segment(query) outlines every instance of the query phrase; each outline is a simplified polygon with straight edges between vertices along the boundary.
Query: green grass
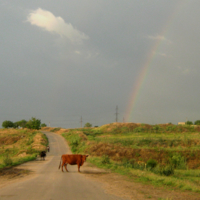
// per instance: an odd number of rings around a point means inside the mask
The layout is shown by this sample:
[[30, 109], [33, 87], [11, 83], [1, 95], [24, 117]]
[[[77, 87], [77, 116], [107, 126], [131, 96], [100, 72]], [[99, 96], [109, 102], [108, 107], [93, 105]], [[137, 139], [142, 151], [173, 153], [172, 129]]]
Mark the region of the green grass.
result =
[[[165, 186], [186, 191], [200, 192], [200, 183], [199, 179], [200, 175], [200, 170], [188, 169], [187, 159], [198, 159], [200, 148], [200, 134], [194, 126], [181, 126], [171, 125], [166, 127], [157, 125], [149, 127], [142, 125], [132, 130], [126, 127], [119, 128], [115, 127], [111, 130], [104, 126], [93, 129], [73, 129], [66, 133], [63, 133], [63, 137], [68, 141], [73, 153], [92, 153], [95, 156], [89, 156], [88, 161], [100, 168], [108, 169], [117, 173], [128, 176], [132, 180], [144, 183], [149, 183], [155, 186]], [[141, 152], [146, 150], [153, 150], [152, 153], [160, 155], [159, 152], [163, 151], [165, 156], [164, 164], [156, 160], [158, 166], [150, 168], [145, 165], [141, 165], [135, 162], [139, 160], [142, 161]], [[124, 148], [127, 150], [129, 148], [137, 150], [131, 159], [123, 158], [119, 157], [118, 161], [112, 159], [109, 155], [109, 151], [120, 149]], [[109, 146], [105, 146], [106, 150], [102, 150], [105, 154], [97, 157], [94, 153], [97, 149], [93, 148], [94, 151], [88, 152], [91, 145], [92, 146], [98, 146], [98, 144], [109, 144]], [[81, 132], [85, 135], [86, 139], [81, 138]], [[171, 173], [166, 172], [171, 168]], [[153, 161], [151, 161], [152, 166]]]
[[[91, 163], [100, 168], [107, 169], [111, 170], [113, 172], [128, 176], [130, 179], [136, 181], [144, 183], [149, 183], [155, 186], [166, 186], [170, 187], [177, 188], [184, 191], [189, 191], [196, 192], [200, 193], [200, 185], [198, 179], [199, 179], [200, 171], [198, 172], [194, 172], [194, 170], [187, 171], [179, 170], [175, 170], [175, 174], [173, 176], [165, 177], [167, 176], [162, 176], [155, 174], [150, 171], [146, 170], [134, 169], [130, 167], [125, 167], [121, 164], [113, 161], [111, 161], [107, 164], [103, 162], [104, 158], [94, 157], [89, 157], [88, 160]], [[193, 181], [194, 175], [199, 177], [195, 177], [196, 181]], [[181, 177], [180, 179], [180, 174], [182, 175]]]
[[[9, 130], [4, 129], [0, 131], [0, 168], [15, 166], [23, 163], [29, 161], [34, 160], [39, 153], [40, 151], [33, 148], [32, 149], [32, 144], [37, 133], [40, 133], [37, 131], [21, 130], [7, 129]], [[47, 137], [41, 133], [42, 136], [44, 140], [42, 145], [45, 147], [47, 144]], [[26, 155], [22, 155], [22, 156], [19, 154], [23, 154], [26, 153]], [[16, 137], [16, 142], [15, 140]]]
[[34, 154], [24, 157], [20, 158], [16, 158], [12, 159], [11, 157], [12, 163], [10, 164], [0, 163], [0, 169], [7, 167], [10, 167], [19, 165], [29, 161], [35, 160], [37, 156], [37, 153], [34, 153]]

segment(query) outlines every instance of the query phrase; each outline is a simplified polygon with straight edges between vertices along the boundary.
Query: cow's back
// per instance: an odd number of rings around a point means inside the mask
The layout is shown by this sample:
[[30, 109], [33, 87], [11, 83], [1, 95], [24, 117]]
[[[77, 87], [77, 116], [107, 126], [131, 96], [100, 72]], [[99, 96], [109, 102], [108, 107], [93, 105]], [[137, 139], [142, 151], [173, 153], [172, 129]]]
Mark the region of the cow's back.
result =
[[71, 165], [80, 164], [81, 164], [82, 159], [82, 155], [70, 154], [64, 154], [66, 155], [62, 155], [62, 159], [64, 163], [67, 163]]

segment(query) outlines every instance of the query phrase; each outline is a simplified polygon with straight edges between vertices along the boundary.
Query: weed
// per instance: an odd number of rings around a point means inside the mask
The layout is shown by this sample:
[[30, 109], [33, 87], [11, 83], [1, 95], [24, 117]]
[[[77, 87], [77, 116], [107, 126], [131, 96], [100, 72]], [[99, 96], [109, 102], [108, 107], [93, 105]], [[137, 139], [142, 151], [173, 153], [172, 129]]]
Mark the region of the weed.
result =
[[144, 128], [142, 127], [136, 127], [134, 130], [134, 132], [138, 133], [137, 132], [139, 133], [144, 131]]
[[101, 163], [104, 164], [110, 164], [110, 159], [108, 155], [103, 155], [102, 158]]
[[5, 165], [5, 166], [9, 166], [12, 165], [13, 162], [9, 155], [8, 154], [4, 157], [3, 161]]
[[51, 132], [56, 132], [60, 130], [62, 128], [55, 128], [51, 130], [49, 131]]
[[169, 161], [171, 161], [169, 162], [173, 165], [175, 169], [187, 169], [187, 167], [186, 162], [184, 157], [177, 153], [175, 154], [171, 157]]
[[157, 161], [153, 159], [149, 159], [147, 162], [146, 167], [150, 169], [150, 170], [156, 167], [157, 163]]
[[174, 169], [173, 165], [169, 165], [171, 164], [167, 165], [163, 167], [162, 166], [159, 170], [159, 173], [162, 175], [169, 176], [174, 174]]

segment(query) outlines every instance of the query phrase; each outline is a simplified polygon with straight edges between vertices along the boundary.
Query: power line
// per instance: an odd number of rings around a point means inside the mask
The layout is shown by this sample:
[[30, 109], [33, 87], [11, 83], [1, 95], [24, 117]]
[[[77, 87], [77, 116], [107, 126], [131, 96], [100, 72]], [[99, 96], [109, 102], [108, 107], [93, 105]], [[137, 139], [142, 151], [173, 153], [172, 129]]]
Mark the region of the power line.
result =
[[81, 117], [81, 122], [80, 120], [81, 126], [82, 129], [82, 121], [83, 123], [82, 119], [82, 115]]
[[116, 122], [118, 122], [118, 113], [119, 115], [118, 110], [118, 106], [116, 106], [116, 114], [115, 112], [116, 116]]

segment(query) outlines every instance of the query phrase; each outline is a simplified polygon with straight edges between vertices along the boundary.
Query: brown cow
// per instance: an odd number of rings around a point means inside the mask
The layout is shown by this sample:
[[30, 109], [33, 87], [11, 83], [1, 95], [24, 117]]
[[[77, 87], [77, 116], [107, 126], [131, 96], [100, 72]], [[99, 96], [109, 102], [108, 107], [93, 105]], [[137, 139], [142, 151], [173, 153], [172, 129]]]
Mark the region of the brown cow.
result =
[[[69, 154], [65, 154], [61, 156], [62, 164], [62, 173], [63, 171], [63, 167], [64, 165], [67, 172], [68, 172], [67, 168], [67, 164], [74, 165], [76, 165], [77, 163], [78, 167], [78, 172], [80, 172], [80, 166], [82, 166], [86, 160], [86, 159], [88, 156], [89, 155], [85, 155]], [[59, 168], [60, 170], [61, 164], [61, 160], [60, 163]]]

